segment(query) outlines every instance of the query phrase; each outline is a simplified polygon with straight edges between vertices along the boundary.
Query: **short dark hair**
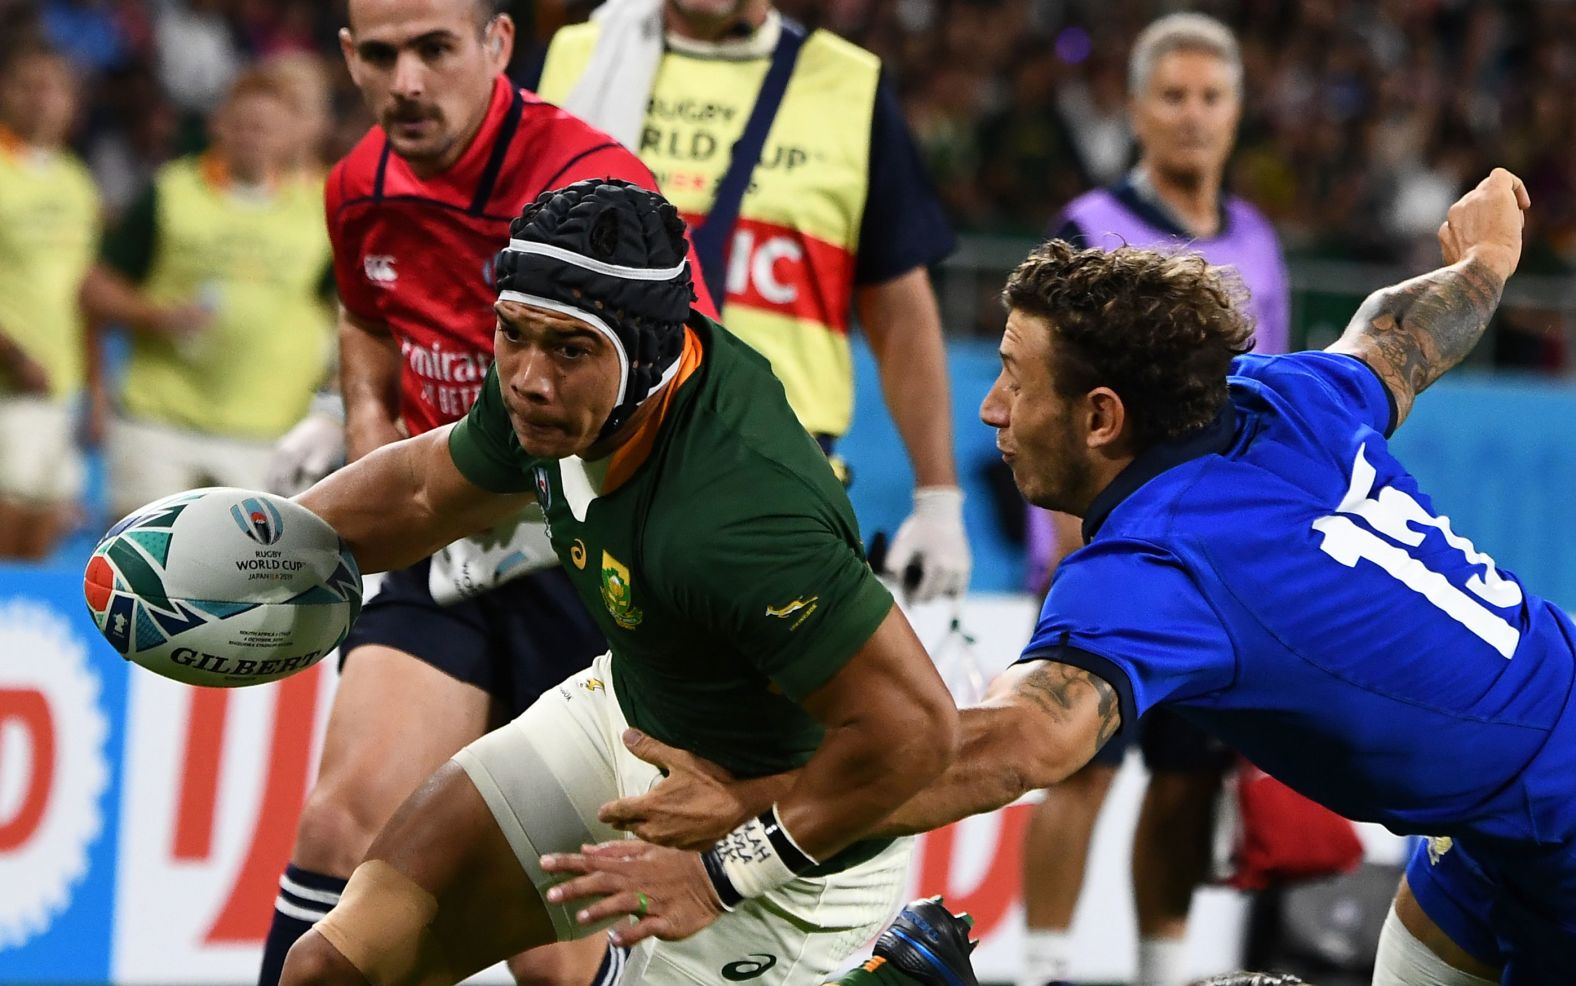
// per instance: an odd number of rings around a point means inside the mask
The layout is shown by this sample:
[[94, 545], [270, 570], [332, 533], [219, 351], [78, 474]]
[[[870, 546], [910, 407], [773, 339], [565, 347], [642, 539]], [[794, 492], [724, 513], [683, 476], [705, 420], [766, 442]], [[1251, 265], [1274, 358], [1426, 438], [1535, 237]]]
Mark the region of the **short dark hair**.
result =
[[484, 30], [494, 19], [509, 13], [513, 5], [512, 0], [475, 0], [475, 9], [479, 24]]
[[1211, 422], [1227, 399], [1226, 379], [1231, 359], [1250, 350], [1253, 326], [1240, 303], [1245, 296], [1239, 281], [1192, 252], [1168, 254], [1126, 246], [1113, 250], [1079, 249], [1063, 240], [1052, 240], [1035, 249], [1011, 274], [1001, 297], [1006, 308], [1046, 319], [1054, 336], [1053, 383], [1061, 395], [1075, 398], [1103, 385], [1115, 391], [1124, 402], [1138, 448], [1180, 436]]

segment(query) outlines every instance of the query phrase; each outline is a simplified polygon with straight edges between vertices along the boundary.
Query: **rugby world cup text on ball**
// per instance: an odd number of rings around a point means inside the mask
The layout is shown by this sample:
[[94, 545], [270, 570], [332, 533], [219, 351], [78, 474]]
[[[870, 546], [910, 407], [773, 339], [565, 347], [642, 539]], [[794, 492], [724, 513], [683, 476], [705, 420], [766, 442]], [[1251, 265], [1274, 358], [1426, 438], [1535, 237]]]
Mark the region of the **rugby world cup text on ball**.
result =
[[169, 657], [173, 663], [231, 677], [251, 677], [284, 674], [309, 665], [317, 660], [325, 652], [317, 650], [296, 657], [262, 660], [231, 659], [182, 647], [174, 649]]
[[281, 550], [257, 550], [251, 560], [237, 560], [235, 564], [239, 572], [252, 572], [248, 580], [287, 578], [289, 574], [302, 570], [307, 564], [300, 560], [283, 558]]

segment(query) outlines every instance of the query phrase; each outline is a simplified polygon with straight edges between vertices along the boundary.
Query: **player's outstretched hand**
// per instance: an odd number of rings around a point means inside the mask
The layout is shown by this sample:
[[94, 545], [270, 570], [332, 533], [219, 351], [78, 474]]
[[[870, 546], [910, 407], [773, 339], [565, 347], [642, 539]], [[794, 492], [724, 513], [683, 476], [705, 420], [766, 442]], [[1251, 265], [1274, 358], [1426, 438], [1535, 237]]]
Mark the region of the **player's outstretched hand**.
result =
[[1518, 264], [1522, 245], [1523, 213], [1531, 204], [1524, 182], [1506, 169], [1496, 167], [1483, 181], [1452, 205], [1438, 234], [1445, 263], [1449, 266], [1470, 255], [1486, 264], [1503, 278], [1508, 278]]
[[633, 923], [612, 928], [609, 935], [618, 946], [629, 947], [649, 937], [672, 941], [686, 938], [705, 928], [724, 911], [698, 854], [628, 840], [583, 847], [580, 854], [548, 854], [539, 860], [545, 872], [576, 876], [547, 890], [546, 899], [553, 904], [589, 901], [574, 914], [578, 923], [588, 926], [623, 914], [636, 918]]
[[795, 774], [789, 773], [741, 781], [722, 767], [686, 751], [671, 747], [637, 730], [628, 729], [622, 739], [632, 755], [663, 770], [667, 776], [646, 793], [610, 801], [599, 810], [599, 820], [652, 844], [694, 851], [706, 849], [748, 819], [766, 810], [791, 787]]

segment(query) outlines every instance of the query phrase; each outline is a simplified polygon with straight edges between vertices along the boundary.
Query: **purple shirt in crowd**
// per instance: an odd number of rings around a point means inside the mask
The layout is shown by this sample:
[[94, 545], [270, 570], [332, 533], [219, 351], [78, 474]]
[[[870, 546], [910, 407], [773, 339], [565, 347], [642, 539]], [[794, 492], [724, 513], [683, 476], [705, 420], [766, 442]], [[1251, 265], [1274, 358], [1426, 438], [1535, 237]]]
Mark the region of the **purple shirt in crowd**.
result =
[[[1213, 238], [1196, 238], [1186, 230], [1145, 189], [1141, 179], [1131, 175], [1114, 185], [1086, 193], [1072, 201], [1048, 231], [1048, 237], [1109, 250], [1123, 245], [1159, 249], [1192, 250], [1214, 265], [1235, 267], [1249, 293], [1249, 311], [1255, 326], [1255, 352], [1263, 354], [1284, 353], [1289, 347], [1289, 289], [1287, 273], [1279, 241], [1270, 222], [1257, 209], [1243, 199], [1227, 194], [1222, 196], [1219, 229]], [[1028, 566], [1027, 583], [1032, 592], [1044, 588], [1057, 548], [1048, 512], [1030, 505], [1027, 529]]]

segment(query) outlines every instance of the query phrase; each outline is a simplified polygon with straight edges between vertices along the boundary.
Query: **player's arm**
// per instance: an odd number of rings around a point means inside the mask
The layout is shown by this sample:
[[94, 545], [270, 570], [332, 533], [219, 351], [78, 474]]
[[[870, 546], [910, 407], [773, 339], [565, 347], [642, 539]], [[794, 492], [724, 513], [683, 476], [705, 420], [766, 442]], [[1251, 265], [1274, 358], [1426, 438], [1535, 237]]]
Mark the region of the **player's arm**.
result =
[[1438, 234], [1446, 267], [1375, 292], [1364, 301], [1340, 339], [1328, 349], [1360, 358], [1376, 372], [1395, 399], [1397, 427], [1407, 416], [1418, 394], [1463, 360], [1480, 339], [1499, 302], [1505, 283], [1519, 262], [1524, 211], [1531, 205], [1523, 182], [1508, 171], [1498, 168], [1452, 206]]
[[[1121, 725], [1120, 699], [1115, 689], [1096, 673], [1059, 662], [1040, 660], [1020, 662], [994, 680], [982, 704], [958, 710], [960, 742], [957, 755], [943, 772], [876, 827], [875, 834], [889, 836], [925, 831], [975, 814], [998, 809], [1025, 794], [1065, 779], [1086, 763]], [[704, 849], [739, 822], [778, 804], [780, 810], [797, 787], [801, 771], [746, 780], [734, 779], [718, 766], [641, 734], [626, 736], [626, 744], [634, 755], [662, 768], [670, 779], [646, 792], [610, 803], [601, 810], [600, 819], [652, 843], [693, 850]]]
[[338, 333], [340, 348], [340, 385], [345, 412], [346, 460], [353, 463], [376, 449], [400, 440], [399, 419], [401, 354], [398, 343], [386, 324], [358, 317], [341, 305], [338, 320]]
[[778, 816], [801, 848], [814, 859], [824, 860], [859, 839], [946, 768], [957, 747], [958, 715], [952, 700], [924, 648], [900, 610], [895, 605], [871, 637], [838, 672], [804, 699], [803, 707], [827, 728], [822, 743], [777, 805]]
[[[774, 804], [748, 806], [757, 810], [699, 854], [626, 840], [585, 848], [579, 854], [551, 854], [540, 859], [543, 870], [566, 878], [545, 895], [550, 904], [575, 902], [577, 922], [588, 925], [620, 913], [636, 916], [635, 924], [618, 926], [610, 933], [616, 944], [630, 945], [652, 935], [670, 940], [688, 937], [740, 903], [783, 884], [862, 837], [945, 768], [954, 755], [958, 718], [950, 697], [900, 610], [888, 600], [881, 623], [848, 660], [800, 699], [801, 705], [827, 727], [821, 743]], [[733, 822], [749, 793], [734, 791], [725, 796], [718, 812]], [[775, 788], [769, 783], [754, 788], [756, 794], [770, 796]], [[715, 766], [704, 765], [712, 780], [718, 779]]]
[[815, 860], [824, 860], [863, 837], [945, 768], [956, 750], [958, 714], [930, 659], [899, 608], [893, 605], [873, 634], [839, 670], [802, 700], [802, 706], [827, 728], [819, 748], [804, 766], [787, 774], [737, 781], [716, 765], [642, 735], [626, 738], [632, 753], [662, 768], [670, 779], [643, 794], [610, 802], [599, 811], [599, 819], [656, 843], [703, 850], [772, 806], [796, 845]]
[[1087, 763], [1121, 726], [1120, 702], [1116, 689], [1097, 674], [1078, 667], [1047, 660], [1019, 662], [995, 679], [981, 705], [959, 710], [961, 740], [957, 757], [938, 778], [899, 808], [877, 830], [886, 836], [927, 831], [976, 814], [1001, 808], [1030, 791], [1042, 789], [1063, 780]]
[[333, 527], [347, 543], [364, 574], [409, 566], [453, 541], [492, 526], [534, 502], [531, 496], [490, 492], [466, 479], [455, 463], [449, 446], [449, 428], [442, 428], [375, 449], [356, 462], [332, 474], [295, 499]]

